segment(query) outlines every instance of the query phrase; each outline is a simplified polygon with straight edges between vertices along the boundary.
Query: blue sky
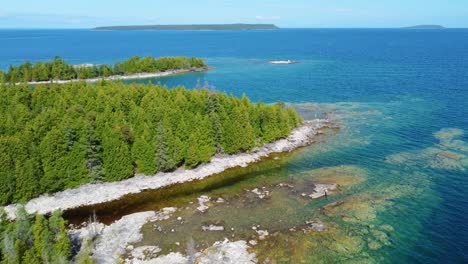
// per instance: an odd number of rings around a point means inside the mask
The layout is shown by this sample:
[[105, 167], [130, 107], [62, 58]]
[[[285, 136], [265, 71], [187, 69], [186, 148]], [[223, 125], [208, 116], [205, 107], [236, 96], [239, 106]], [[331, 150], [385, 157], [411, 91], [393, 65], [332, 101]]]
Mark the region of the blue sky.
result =
[[1, 0], [0, 11], [0, 28], [84, 28], [111, 25], [152, 24], [186, 24], [209, 23], [273, 23], [283, 27], [397, 27], [421, 24], [438, 24], [450, 27], [468, 27], [468, 0], [150, 0], [39, 0]]

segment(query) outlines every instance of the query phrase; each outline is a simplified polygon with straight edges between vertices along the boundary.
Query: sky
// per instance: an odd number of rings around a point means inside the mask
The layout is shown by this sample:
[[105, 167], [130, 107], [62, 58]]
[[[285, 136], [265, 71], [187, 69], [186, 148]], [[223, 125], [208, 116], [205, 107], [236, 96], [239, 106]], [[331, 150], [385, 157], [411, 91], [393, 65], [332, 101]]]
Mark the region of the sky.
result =
[[98, 26], [125, 25], [185, 24], [236, 23], [272, 23], [281, 27], [340, 28], [357, 28], [361, 27], [372, 28], [399, 27], [426, 24], [436, 24], [448, 27], [461, 27], [468, 28], [468, 0], [150, 0], [11, 0], [0, 0], [0, 28], [90, 28]]

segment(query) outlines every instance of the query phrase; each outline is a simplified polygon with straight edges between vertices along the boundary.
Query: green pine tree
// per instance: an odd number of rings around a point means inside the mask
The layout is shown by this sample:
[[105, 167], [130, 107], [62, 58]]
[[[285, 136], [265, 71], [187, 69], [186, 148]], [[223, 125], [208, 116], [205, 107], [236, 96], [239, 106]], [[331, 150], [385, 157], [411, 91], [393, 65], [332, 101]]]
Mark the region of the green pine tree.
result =
[[174, 162], [173, 157], [170, 152], [169, 143], [170, 145], [168, 134], [166, 129], [163, 123], [160, 123], [157, 130], [157, 133], [155, 137], [155, 155], [154, 162], [158, 171], [164, 172], [174, 168]]
[[132, 162], [131, 153], [129, 147], [120, 131], [113, 129], [108, 128], [105, 133], [102, 143], [103, 149], [103, 157], [105, 176], [105, 181], [117, 181], [127, 179], [133, 175], [133, 166]]
[[39, 181], [37, 169], [39, 166], [34, 159], [29, 159], [16, 165], [15, 176], [16, 174], [15, 189], [15, 193], [13, 199], [16, 202], [25, 202], [35, 197], [40, 193], [38, 191]]
[[38, 214], [36, 216], [34, 224], [32, 228], [33, 235], [34, 241], [33, 247], [35, 256], [39, 257], [42, 263], [48, 263], [50, 260], [52, 242], [53, 236], [49, 230], [48, 223], [47, 219], [43, 216]]
[[138, 173], [142, 173], [148, 175], [152, 175], [156, 173], [157, 167], [154, 161], [155, 152], [155, 148], [154, 144], [149, 143], [151, 142], [150, 136], [147, 130], [143, 135], [136, 138], [134, 143], [132, 147], [132, 155], [134, 162], [136, 165], [136, 169]]
[[54, 241], [52, 249], [52, 258], [53, 262], [58, 263], [62, 263], [68, 259], [71, 255], [71, 246], [66, 229], [66, 222], [62, 217], [62, 213], [59, 209], [52, 214], [49, 220], [49, 227], [51, 231], [54, 238]]
[[52, 192], [62, 190], [66, 184], [66, 180], [69, 173], [68, 168], [69, 166], [67, 156], [67, 151], [68, 147], [64, 134], [60, 129], [54, 128], [45, 136], [40, 145], [42, 163], [44, 174], [40, 180], [41, 190], [44, 192]]

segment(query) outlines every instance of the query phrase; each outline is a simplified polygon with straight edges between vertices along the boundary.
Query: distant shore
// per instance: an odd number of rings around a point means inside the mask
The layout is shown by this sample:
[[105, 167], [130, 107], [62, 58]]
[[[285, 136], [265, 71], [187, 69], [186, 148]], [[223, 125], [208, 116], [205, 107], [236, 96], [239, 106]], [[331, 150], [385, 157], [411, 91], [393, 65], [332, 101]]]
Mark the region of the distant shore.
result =
[[[245, 167], [249, 164], [258, 161], [262, 158], [266, 157], [273, 153], [288, 152], [293, 150], [313, 143], [317, 134], [322, 129], [330, 126], [330, 121], [325, 119], [316, 119], [305, 122], [293, 130], [288, 138], [269, 143], [257, 148], [251, 152], [232, 155], [223, 155], [213, 157], [210, 162], [202, 165], [194, 169], [188, 170], [181, 168], [173, 172], [163, 173], [162, 172], [152, 176], [138, 175], [132, 178], [123, 181], [94, 184], [86, 184], [74, 189], [70, 189], [50, 195], [43, 195], [37, 198], [31, 200], [24, 205], [27, 212], [31, 213], [48, 214], [58, 209], [65, 210], [86, 206], [100, 204], [119, 199], [126, 195], [139, 193], [146, 190], [152, 190], [162, 188], [170, 185], [204, 179], [209, 176], [221, 173], [227, 169], [237, 167]], [[13, 204], [5, 207], [4, 208], [10, 218], [14, 220], [18, 204]]]
[[[74, 82], [81, 82], [83, 81], [89, 83], [93, 83], [98, 82], [102, 80], [107, 80], [111, 81], [120, 80], [145, 79], [150, 78], [155, 78], [173, 75], [182, 73], [197, 72], [205, 72], [211, 69], [208, 67], [201, 68], [194, 68], [184, 69], [170, 70], [162, 72], [146, 73], [137, 73], [129, 75], [114, 75], [106, 77], [102, 77], [85, 79], [58, 80], [42, 81], [32, 81], [27, 83], [31, 85], [48, 84], [52, 83], [57, 84], [62, 84]], [[22, 84], [22, 82], [17, 82], [16, 85]]]
[[234, 24], [202, 24], [180, 25], [140, 25], [118, 26], [114, 26], [96, 27], [91, 30], [104, 30], [108, 31], [121, 30], [127, 31], [132, 30], [157, 31], [173, 30], [180, 31], [204, 31], [233, 30], [237, 31], [250, 30], [275, 30], [279, 29], [276, 25], [272, 24], [253, 24], [238, 23]]
[[401, 29], [447, 29], [443, 26], [439, 25], [415, 25], [417, 26], [412, 26], [404, 27]]

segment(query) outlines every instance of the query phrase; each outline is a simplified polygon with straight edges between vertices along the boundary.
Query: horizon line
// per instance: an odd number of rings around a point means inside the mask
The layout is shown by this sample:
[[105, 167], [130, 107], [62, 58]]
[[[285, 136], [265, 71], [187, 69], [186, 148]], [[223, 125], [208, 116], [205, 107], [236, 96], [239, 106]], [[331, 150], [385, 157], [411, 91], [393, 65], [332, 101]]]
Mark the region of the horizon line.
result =
[[[91, 30], [102, 27], [120, 27], [118, 26], [98, 26], [96, 27], [0, 27], [0, 30]], [[284, 27], [276, 26], [279, 28], [276, 30], [287, 29], [411, 29], [415, 26], [393, 27], [364, 27], [366, 26], [360, 27], [329, 27], [325, 26], [321, 27], [306, 26], [288, 27]], [[464, 27], [454, 27], [432, 28], [413, 28], [416, 29], [434, 30], [453, 29], [468, 29], [468, 25]], [[135, 31], [201, 31], [199, 30], [132, 30]], [[261, 29], [257, 30], [217, 30], [220, 31], [261, 31]], [[118, 31], [116, 30], [107, 30], [110, 31]], [[208, 25], [206, 24], [199, 24], [202, 25]], [[126, 31], [124, 30], [118, 30], [121, 31]]]

